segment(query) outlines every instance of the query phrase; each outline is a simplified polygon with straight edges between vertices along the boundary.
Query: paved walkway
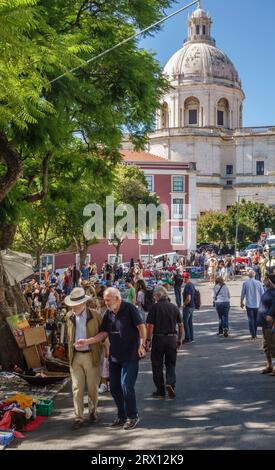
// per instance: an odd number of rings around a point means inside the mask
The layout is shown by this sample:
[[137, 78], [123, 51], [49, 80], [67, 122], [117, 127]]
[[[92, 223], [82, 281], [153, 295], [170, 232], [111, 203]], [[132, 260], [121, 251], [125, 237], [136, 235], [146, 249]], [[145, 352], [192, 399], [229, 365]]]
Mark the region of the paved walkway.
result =
[[250, 341], [245, 311], [238, 307], [241, 284], [238, 280], [229, 284], [232, 297], [232, 306], [230, 314], [230, 336], [226, 338], [216, 336], [217, 328], [217, 316], [211, 305], [210, 289], [205, 283], [200, 286], [203, 304], [208, 305], [195, 314], [195, 343], [183, 346], [178, 356], [177, 371], [177, 396], [175, 400], [153, 400], [150, 395], [154, 389], [149, 358], [141, 362], [137, 386], [137, 397], [141, 419], [138, 427], [132, 431], [114, 430], [107, 426], [116, 415], [112, 397], [106, 393], [100, 400], [100, 423], [96, 426], [84, 427], [76, 432], [69, 431], [73, 418], [71, 391], [69, 386], [55, 398], [55, 412], [41, 428], [13, 446], [22, 449], [118, 449], [164, 449], [275, 449], [275, 377], [258, 374], [264, 363], [260, 339], [255, 342]]

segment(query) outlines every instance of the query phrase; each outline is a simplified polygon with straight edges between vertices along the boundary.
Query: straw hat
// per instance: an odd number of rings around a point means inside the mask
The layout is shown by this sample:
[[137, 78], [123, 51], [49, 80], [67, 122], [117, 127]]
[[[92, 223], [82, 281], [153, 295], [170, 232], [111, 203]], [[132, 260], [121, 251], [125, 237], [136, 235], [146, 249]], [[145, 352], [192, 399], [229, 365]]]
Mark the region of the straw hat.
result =
[[71, 294], [65, 297], [64, 301], [67, 306], [71, 306], [71, 307], [79, 305], [86, 302], [91, 299], [91, 297], [86, 295], [85, 296], [85, 291], [84, 289], [80, 287], [77, 287], [72, 290]]

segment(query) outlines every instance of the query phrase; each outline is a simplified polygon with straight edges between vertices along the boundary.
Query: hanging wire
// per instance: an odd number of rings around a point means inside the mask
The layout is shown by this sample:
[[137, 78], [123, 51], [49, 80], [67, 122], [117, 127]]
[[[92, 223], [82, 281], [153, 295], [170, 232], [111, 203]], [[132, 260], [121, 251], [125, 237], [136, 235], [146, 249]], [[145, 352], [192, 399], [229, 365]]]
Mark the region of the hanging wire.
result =
[[104, 56], [110, 52], [116, 49], [122, 45], [132, 40], [153, 28], [161, 24], [176, 15], [192, 6], [196, 4], [200, 4], [200, 0], [196, 0], [191, 3], [166, 16], [142, 30], [129, 37], [115, 45], [99, 54], [87, 60], [86, 63], [73, 68], [67, 71], [55, 78], [48, 82], [51, 84], [61, 79], [67, 75], [76, 71], [79, 69], [84, 67], [90, 63]]

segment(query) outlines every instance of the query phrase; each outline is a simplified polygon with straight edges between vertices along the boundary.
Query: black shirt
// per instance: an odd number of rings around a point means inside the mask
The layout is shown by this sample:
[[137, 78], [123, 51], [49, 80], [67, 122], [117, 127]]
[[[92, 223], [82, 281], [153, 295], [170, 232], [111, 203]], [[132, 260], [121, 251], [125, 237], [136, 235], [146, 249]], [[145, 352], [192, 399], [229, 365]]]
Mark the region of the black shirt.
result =
[[176, 334], [176, 325], [183, 322], [179, 310], [176, 306], [165, 299], [161, 299], [160, 301], [154, 304], [150, 307], [146, 322], [150, 324], [154, 325], [154, 329], [153, 334]]
[[104, 331], [108, 333], [110, 342], [110, 359], [114, 362], [122, 362], [135, 360], [139, 359], [138, 351], [140, 344], [140, 335], [137, 326], [144, 323], [138, 309], [133, 305], [127, 302], [122, 301], [120, 308], [117, 314], [115, 314], [111, 311], [107, 310], [103, 318], [103, 321], [101, 327], [101, 331]]
[[183, 279], [181, 275], [179, 274], [175, 274], [173, 278], [174, 283], [174, 287], [176, 288], [180, 288], [181, 287], [183, 283]]

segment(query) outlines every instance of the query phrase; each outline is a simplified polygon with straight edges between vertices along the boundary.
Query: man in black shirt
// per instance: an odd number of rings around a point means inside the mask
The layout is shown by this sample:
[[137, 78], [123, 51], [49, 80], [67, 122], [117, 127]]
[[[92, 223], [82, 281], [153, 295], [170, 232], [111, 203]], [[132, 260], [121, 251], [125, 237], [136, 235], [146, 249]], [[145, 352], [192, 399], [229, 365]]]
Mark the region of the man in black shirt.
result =
[[180, 273], [180, 269], [177, 269], [176, 272], [173, 277], [173, 282], [175, 295], [176, 303], [179, 309], [181, 306], [181, 288], [183, 283], [183, 279], [181, 274]]
[[107, 311], [104, 315], [100, 333], [94, 337], [84, 340], [78, 341], [77, 345], [95, 344], [109, 337], [110, 344], [109, 367], [110, 390], [118, 409], [118, 416], [112, 425], [114, 427], [119, 427], [123, 426], [125, 430], [133, 429], [139, 421], [134, 388], [138, 373], [139, 359], [146, 355], [145, 347], [146, 329], [138, 309], [132, 304], [122, 301], [119, 290], [115, 288], [107, 288], [104, 292], [104, 300], [107, 307]]
[[[161, 286], [155, 287], [154, 296], [158, 302], [150, 307], [146, 322], [147, 324], [147, 341], [152, 341], [151, 360], [152, 364], [153, 378], [156, 387], [156, 391], [151, 395], [155, 398], [165, 398], [165, 387], [170, 398], [176, 398], [175, 390], [176, 376], [175, 371], [177, 351], [181, 344], [183, 332], [183, 324], [179, 309], [174, 304], [170, 303], [166, 289]], [[164, 383], [163, 366], [163, 359], [165, 360], [166, 374], [166, 387]], [[178, 334], [177, 331], [177, 324], [178, 326]]]

